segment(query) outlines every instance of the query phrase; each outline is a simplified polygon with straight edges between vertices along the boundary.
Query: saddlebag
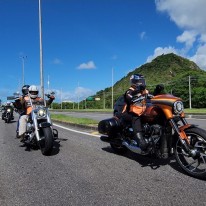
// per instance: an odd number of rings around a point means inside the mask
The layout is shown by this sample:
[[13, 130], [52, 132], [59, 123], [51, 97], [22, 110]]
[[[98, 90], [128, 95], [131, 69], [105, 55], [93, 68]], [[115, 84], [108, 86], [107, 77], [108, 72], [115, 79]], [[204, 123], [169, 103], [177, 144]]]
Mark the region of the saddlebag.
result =
[[118, 118], [114, 117], [100, 121], [98, 125], [98, 129], [99, 133], [108, 135], [114, 132], [117, 132], [120, 128], [120, 123]]

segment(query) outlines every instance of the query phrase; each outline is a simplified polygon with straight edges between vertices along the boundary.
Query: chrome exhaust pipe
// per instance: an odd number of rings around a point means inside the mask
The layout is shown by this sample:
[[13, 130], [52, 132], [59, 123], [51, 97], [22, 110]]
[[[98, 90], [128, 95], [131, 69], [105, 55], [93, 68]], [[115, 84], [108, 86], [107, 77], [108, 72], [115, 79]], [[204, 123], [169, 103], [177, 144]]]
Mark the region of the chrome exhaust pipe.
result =
[[128, 142], [124, 141], [123, 140], [122, 145], [123, 145], [128, 149], [133, 152], [139, 154], [143, 153], [141, 152], [143, 151], [139, 148], [141, 147], [130, 145]]

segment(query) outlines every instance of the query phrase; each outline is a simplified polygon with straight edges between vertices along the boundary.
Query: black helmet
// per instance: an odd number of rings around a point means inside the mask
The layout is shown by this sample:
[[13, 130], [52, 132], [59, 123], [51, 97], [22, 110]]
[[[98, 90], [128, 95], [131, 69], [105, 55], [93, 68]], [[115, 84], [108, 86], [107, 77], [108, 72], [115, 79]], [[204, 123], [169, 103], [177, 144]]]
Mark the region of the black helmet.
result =
[[29, 87], [31, 86], [27, 85], [24, 85], [22, 88], [22, 93], [23, 95], [27, 95], [28, 93]]
[[143, 75], [139, 74], [134, 74], [130, 77], [130, 81], [131, 85], [140, 86], [140, 85], [146, 87], [146, 83]]

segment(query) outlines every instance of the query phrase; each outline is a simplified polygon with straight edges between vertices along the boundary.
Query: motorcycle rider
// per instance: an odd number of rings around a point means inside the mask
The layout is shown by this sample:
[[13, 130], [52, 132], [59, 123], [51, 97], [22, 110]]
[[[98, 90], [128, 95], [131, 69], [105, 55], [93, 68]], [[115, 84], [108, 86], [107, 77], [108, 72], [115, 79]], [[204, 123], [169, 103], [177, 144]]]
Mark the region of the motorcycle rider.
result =
[[[141, 114], [145, 111], [146, 107], [145, 99], [145, 95], [148, 95], [148, 90], [146, 90], [146, 85], [144, 76], [140, 74], [132, 74], [130, 78], [130, 83], [131, 85], [129, 89], [125, 92], [124, 96], [126, 104], [126, 110], [124, 111], [123, 120], [124, 118], [128, 120], [129, 118], [132, 123], [132, 126], [135, 134], [134, 139], [135, 141], [138, 145], [143, 151], [147, 149], [149, 143], [143, 136], [142, 131], [142, 127], [140, 118]], [[138, 108], [138, 111], [133, 112], [133, 106], [134, 104], [138, 104], [138, 106], [139, 107], [135, 106], [136, 110]]]
[[2, 121], [6, 115], [7, 109], [10, 109], [11, 114], [11, 118], [14, 119], [13, 112], [14, 109], [11, 103], [12, 102], [7, 102], [5, 106], [3, 108], [4, 112], [2, 114]]
[[16, 134], [16, 138], [20, 137], [19, 136], [18, 134], [19, 130], [19, 120], [21, 116], [25, 114], [25, 111], [22, 107], [21, 101], [23, 101], [23, 98], [28, 95], [28, 92], [30, 85], [24, 85], [22, 88], [22, 96], [19, 97], [15, 99], [15, 102], [13, 104], [15, 108], [19, 114], [19, 118], [17, 124]]
[[[35, 85], [31, 85], [28, 90], [28, 95], [27, 95], [22, 99], [21, 103], [22, 107], [25, 112], [25, 114], [20, 117], [19, 124], [19, 137], [21, 142], [25, 141], [24, 140], [26, 129], [26, 125], [28, 118], [29, 114], [31, 113], [32, 109], [30, 102], [30, 97], [33, 105], [37, 104], [44, 105], [44, 99], [38, 96], [39, 91], [37, 86]], [[50, 99], [46, 101], [46, 106], [48, 106], [52, 103], [55, 98], [53, 95], [50, 95], [49, 98]]]

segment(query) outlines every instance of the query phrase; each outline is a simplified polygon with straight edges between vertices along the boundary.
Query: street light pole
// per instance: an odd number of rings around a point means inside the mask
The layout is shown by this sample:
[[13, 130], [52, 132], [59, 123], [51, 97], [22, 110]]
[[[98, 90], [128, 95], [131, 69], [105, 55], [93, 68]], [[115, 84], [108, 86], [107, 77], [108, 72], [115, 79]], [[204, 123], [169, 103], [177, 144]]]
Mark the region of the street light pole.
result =
[[191, 109], [192, 108], [191, 99], [191, 78], [189, 74], [189, 108]]
[[113, 108], [113, 67], [112, 70], [112, 105], [111, 103], [112, 106], [112, 110]]
[[40, 74], [41, 90], [41, 97], [44, 98], [44, 83], [43, 78], [44, 80], [43, 75], [43, 55], [42, 40], [42, 24], [41, 9], [41, 0], [39, 0], [39, 28], [40, 44]]

